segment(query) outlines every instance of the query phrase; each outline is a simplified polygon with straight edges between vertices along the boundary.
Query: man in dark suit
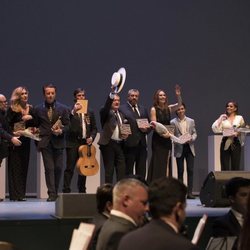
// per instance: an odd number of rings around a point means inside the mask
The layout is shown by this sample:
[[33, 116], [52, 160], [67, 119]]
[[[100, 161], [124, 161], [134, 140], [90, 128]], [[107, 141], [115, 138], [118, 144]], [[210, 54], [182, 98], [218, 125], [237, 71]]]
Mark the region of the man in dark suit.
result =
[[139, 225], [140, 225], [144, 218], [144, 214], [147, 212], [148, 208], [147, 203], [148, 197], [147, 186], [138, 180], [134, 178], [125, 178], [117, 183], [114, 187], [113, 192], [113, 208], [111, 211], [110, 217], [103, 225], [98, 238], [97, 245], [97, 250], [116, 250], [122, 237], [127, 233], [135, 229]]
[[[8, 103], [5, 96], [2, 94], [0, 94], [0, 168], [1, 166], [2, 160], [8, 156], [8, 151], [9, 143], [11, 143], [16, 146], [20, 146], [21, 145], [21, 141], [16, 137], [11, 134], [10, 135], [10, 130], [8, 125], [6, 121], [5, 114], [6, 114], [7, 106]], [[3, 201], [2, 197], [1, 199], [0, 197], [0, 202]]]
[[99, 144], [103, 159], [105, 171], [105, 183], [113, 183], [113, 175], [116, 170], [116, 178], [119, 182], [125, 175], [125, 159], [123, 151], [124, 140], [129, 136], [121, 131], [121, 126], [124, 122], [124, 117], [122, 113], [118, 110], [120, 106], [120, 98], [118, 94], [114, 92], [114, 88], [112, 86], [112, 91], [108, 97], [105, 103], [104, 107], [101, 108], [100, 113], [100, 117], [102, 128], [100, 135]]
[[[128, 92], [127, 103], [122, 105], [119, 109], [124, 115], [125, 119], [127, 120], [130, 125], [132, 134], [127, 137], [124, 143], [124, 151], [126, 163], [126, 174], [129, 175], [134, 174], [134, 165], [135, 167], [135, 174], [140, 176], [145, 179], [146, 170], [147, 152], [147, 143], [146, 136], [150, 131], [149, 121], [149, 117], [147, 109], [141, 105], [138, 104], [139, 95], [139, 91], [136, 89], [130, 89]], [[141, 119], [146, 119], [147, 123], [139, 123], [138, 120], [142, 121]]]
[[44, 101], [43, 103], [35, 107], [35, 125], [39, 128], [41, 140], [37, 144], [38, 149], [42, 154], [45, 170], [45, 175], [46, 183], [48, 190], [48, 197], [47, 201], [55, 201], [57, 198], [58, 189], [63, 169], [63, 150], [65, 146], [64, 134], [68, 130], [69, 126], [69, 108], [63, 104], [59, 103], [56, 99], [56, 88], [53, 84], [48, 84], [43, 87]]
[[163, 177], [152, 182], [149, 188], [149, 206], [152, 219], [148, 224], [136, 230], [125, 235], [120, 241], [119, 250], [152, 250], [150, 249], [159, 250], [171, 249], [186, 250], [192, 250], [199, 249], [180, 233], [181, 228], [185, 218], [186, 199], [187, 189], [185, 185], [176, 179], [172, 178]]
[[[229, 200], [230, 200], [231, 208], [229, 212], [223, 216], [220, 217], [215, 220], [212, 229], [212, 233], [213, 237], [221, 237], [236, 236], [238, 239], [243, 224], [244, 218], [245, 213], [246, 215], [247, 207], [247, 203], [248, 197], [250, 193], [250, 180], [240, 177], [234, 177], [227, 182], [225, 188], [226, 194]], [[234, 244], [234, 249], [238, 248], [237, 247], [237, 243]]]
[[109, 183], [106, 183], [101, 186], [97, 188], [96, 196], [97, 208], [98, 212], [95, 216], [93, 220], [93, 225], [94, 223], [95, 227], [90, 244], [88, 248], [90, 250], [96, 250], [96, 247], [99, 234], [102, 227], [106, 220], [110, 218], [110, 213], [112, 209], [113, 205], [113, 195], [112, 193], [113, 189], [113, 185]]
[[[85, 100], [85, 92], [82, 88], [78, 88], [73, 92], [75, 103], [70, 115], [70, 125], [69, 129], [66, 134], [66, 155], [67, 159], [66, 162], [66, 168], [64, 172], [64, 178], [63, 193], [70, 193], [71, 191], [70, 184], [71, 186], [71, 181], [73, 176], [76, 163], [79, 157], [79, 153], [78, 150], [81, 145], [91, 145], [96, 137], [97, 131], [95, 116], [93, 110], [87, 107], [87, 113], [80, 113], [76, 112], [83, 108], [79, 100]], [[77, 184], [79, 193], [86, 193], [86, 176], [78, 175], [78, 179]]]

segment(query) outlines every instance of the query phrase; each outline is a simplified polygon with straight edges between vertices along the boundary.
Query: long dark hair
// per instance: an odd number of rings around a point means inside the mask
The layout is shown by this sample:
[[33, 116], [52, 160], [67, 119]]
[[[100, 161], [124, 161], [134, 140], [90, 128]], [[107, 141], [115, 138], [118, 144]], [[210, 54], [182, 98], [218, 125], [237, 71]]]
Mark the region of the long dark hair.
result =
[[[154, 93], [153, 98], [153, 105], [155, 108], [159, 108], [162, 109], [159, 104], [159, 94], [160, 92], [164, 92], [165, 94], [166, 95], [165, 91], [161, 89], [159, 89]], [[168, 110], [168, 100], [167, 95], [166, 97], [166, 101], [164, 105], [164, 106], [163, 110], [164, 109]]]

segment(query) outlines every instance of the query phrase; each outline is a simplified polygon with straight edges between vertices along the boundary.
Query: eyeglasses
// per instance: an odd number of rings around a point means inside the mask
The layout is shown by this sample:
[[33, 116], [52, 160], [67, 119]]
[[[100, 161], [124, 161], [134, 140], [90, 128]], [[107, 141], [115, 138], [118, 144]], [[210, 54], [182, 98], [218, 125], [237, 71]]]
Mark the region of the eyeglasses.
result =
[[9, 101], [6, 100], [4, 101], [0, 101], [0, 103], [7, 103]]

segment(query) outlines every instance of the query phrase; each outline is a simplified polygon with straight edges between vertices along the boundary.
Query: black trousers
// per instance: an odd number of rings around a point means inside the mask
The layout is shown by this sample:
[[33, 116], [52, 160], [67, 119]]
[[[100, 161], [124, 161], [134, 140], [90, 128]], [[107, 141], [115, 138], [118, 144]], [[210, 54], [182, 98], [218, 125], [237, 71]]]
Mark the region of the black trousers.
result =
[[[66, 168], [64, 171], [64, 175], [63, 192], [66, 193], [70, 193], [71, 191], [71, 184], [72, 178], [74, 174], [75, 169], [77, 160], [78, 160], [79, 156], [78, 150], [80, 145], [77, 145], [77, 146], [66, 148]], [[77, 185], [79, 193], [85, 193], [86, 191], [86, 176], [78, 175], [78, 178]]]
[[20, 137], [22, 144], [21, 146], [10, 146], [9, 150], [8, 165], [8, 180], [9, 192], [10, 200], [15, 200], [24, 198], [26, 194], [26, 188], [28, 169], [29, 165], [30, 151], [30, 138]]
[[135, 174], [140, 176], [145, 179], [146, 171], [147, 152], [147, 148], [143, 145], [140, 142], [137, 146], [133, 147], [124, 147], [124, 152], [126, 164], [126, 175], [130, 175], [134, 174], [134, 167], [135, 169]]
[[187, 174], [187, 181], [188, 191], [191, 195], [193, 187], [193, 179], [194, 161], [194, 157], [189, 145], [190, 144], [184, 144], [183, 147], [183, 151], [181, 157], [176, 158], [177, 167], [178, 177], [178, 181], [179, 179], [182, 183], [183, 182], [184, 164], [184, 160], [186, 160]]
[[53, 147], [53, 146], [50, 142], [47, 147], [41, 149], [45, 170], [45, 178], [49, 196], [53, 196], [57, 195], [63, 169], [63, 149], [58, 149]]
[[113, 183], [113, 178], [114, 172], [116, 173], [116, 177], [117, 181], [118, 181], [125, 177], [125, 159], [123, 151], [123, 144], [122, 142], [118, 143], [112, 140], [111, 139], [107, 145], [100, 145], [100, 148], [102, 155], [105, 171], [105, 183]]
[[240, 170], [241, 151], [241, 145], [238, 139], [239, 138], [234, 138], [233, 142], [226, 151], [225, 149], [224, 151], [225, 142], [226, 144], [227, 137], [224, 137], [221, 142], [220, 150], [220, 154], [221, 170], [223, 171], [232, 170], [232, 171], [236, 170]]

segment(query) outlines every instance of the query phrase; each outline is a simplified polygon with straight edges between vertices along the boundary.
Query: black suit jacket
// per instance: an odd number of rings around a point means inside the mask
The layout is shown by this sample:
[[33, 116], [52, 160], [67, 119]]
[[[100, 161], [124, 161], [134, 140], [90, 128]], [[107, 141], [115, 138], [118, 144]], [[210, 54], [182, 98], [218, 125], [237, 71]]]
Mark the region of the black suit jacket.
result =
[[[35, 124], [38, 128], [39, 126], [41, 141], [38, 142], [38, 149], [44, 148], [51, 142], [54, 148], [60, 149], [64, 148], [64, 133], [68, 130], [69, 126], [69, 115], [70, 111], [68, 107], [56, 101], [55, 100], [52, 121], [49, 120], [48, 115], [48, 109], [46, 108], [45, 103], [43, 103], [35, 107]], [[62, 134], [57, 136], [53, 134], [51, 129], [53, 125], [59, 118], [59, 116], [61, 120], [64, 127], [62, 128], [63, 132]]]
[[101, 229], [103, 225], [107, 220], [109, 217], [106, 216], [106, 215], [99, 213], [97, 214], [96, 214], [93, 220], [93, 223], [95, 226], [94, 232], [92, 236], [91, 241], [88, 247], [88, 250], [96, 250], [97, 243], [100, 232]]
[[123, 236], [127, 233], [135, 229], [136, 227], [133, 223], [123, 218], [113, 215], [111, 215], [109, 219], [103, 225], [98, 238], [96, 250], [117, 250], [120, 241]]
[[241, 227], [238, 221], [231, 210], [228, 213], [223, 216], [222, 216], [215, 220], [213, 225], [212, 228], [213, 229], [212, 233], [214, 237], [220, 237], [235, 236], [239, 236], [241, 229]]
[[7, 122], [6, 121], [5, 113], [0, 111], [0, 143], [4, 140], [10, 141], [12, 137], [12, 135], [10, 133], [10, 129]]
[[[81, 141], [82, 137], [82, 128], [79, 115], [77, 113], [75, 114], [70, 114], [70, 122], [69, 129], [66, 134], [66, 147], [74, 147], [79, 145], [79, 141]], [[94, 142], [97, 132], [96, 121], [93, 110], [89, 109], [88, 108], [87, 114], [84, 115], [84, 119], [86, 128], [86, 138], [92, 137]]]
[[118, 250], [177, 250], [197, 250], [198, 248], [190, 242], [190, 241], [180, 234], [176, 233], [173, 228], [161, 220], [152, 219], [150, 222], [141, 228], [127, 234], [122, 238], [119, 245]]
[[[146, 147], [147, 143], [146, 142], [146, 134], [150, 132], [150, 128], [146, 133], [143, 132], [138, 128], [136, 120], [137, 118], [132, 108], [128, 103], [125, 104], [121, 105], [119, 109], [124, 116], [124, 117], [128, 122], [130, 125], [132, 134], [130, 135], [129, 135], [124, 144], [129, 147], [134, 147], [138, 145], [140, 143]], [[148, 112], [146, 108], [140, 105], [138, 105], [138, 109], [140, 113], [140, 118], [148, 119], [149, 122], [149, 117]]]
[[9, 142], [11, 141], [12, 137], [11, 133], [10, 135], [10, 130], [8, 125], [6, 121], [5, 113], [4, 112], [0, 112], [0, 159], [3, 159], [7, 157], [8, 155], [8, 150]]
[[[111, 106], [113, 101], [108, 95], [108, 97], [104, 106], [104, 107], [101, 108], [100, 113], [100, 117], [102, 128], [103, 128], [100, 134], [100, 138], [98, 144], [103, 145], [107, 145], [109, 142], [116, 127], [117, 123], [115, 115], [113, 110], [111, 110]], [[122, 121], [124, 121], [124, 117], [122, 113], [120, 111], [119, 113], [121, 117]]]

